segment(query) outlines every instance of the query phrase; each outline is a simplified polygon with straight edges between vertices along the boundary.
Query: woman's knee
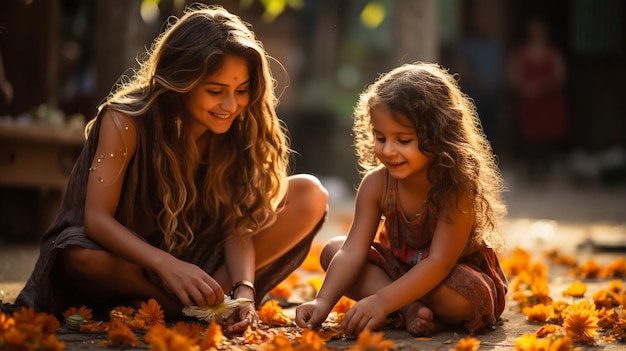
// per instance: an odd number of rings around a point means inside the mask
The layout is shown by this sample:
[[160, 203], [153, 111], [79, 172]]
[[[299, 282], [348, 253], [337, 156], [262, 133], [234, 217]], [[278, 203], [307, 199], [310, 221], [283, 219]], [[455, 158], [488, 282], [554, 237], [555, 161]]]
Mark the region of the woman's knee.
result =
[[324, 246], [321, 251], [320, 256], [320, 263], [323, 269], [326, 271], [331, 261], [342, 245], [345, 240], [345, 237], [336, 237], [329, 240]]
[[328, 192], [318, 179], [314, 176], [306, 174], [300, 174], [289, 177], [289, 186], [288, 203], [296, 203], [300, 210], [300, 213], [307, 213], [311, 215], [321, 216], [327, 210]]
[[59, 255], [59, 259], [63, 269], [67, 274], [77, 276], [91, 276], [104, 269], [113, 269], [116, 264], [115, 260], [111, 254], [103, 250], [88, 249], [80, 246], [71, 245], [63, 249]]

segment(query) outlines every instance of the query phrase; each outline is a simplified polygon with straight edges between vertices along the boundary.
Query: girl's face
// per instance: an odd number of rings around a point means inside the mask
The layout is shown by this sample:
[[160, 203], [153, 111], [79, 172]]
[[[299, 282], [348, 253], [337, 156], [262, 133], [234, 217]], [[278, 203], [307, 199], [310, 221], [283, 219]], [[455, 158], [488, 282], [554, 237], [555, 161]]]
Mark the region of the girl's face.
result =
[[386, 166], [392, 177], [399, 179], [404, 179], [415, 176], [427, 176], [426, 172], [431, 159], [422, 153], [418, 147], [418, 141], [416, 132], [409, 119], [403, 114], [394, 112], [386, 105], [380, 105], [371, 109], [371, 117], [375, 139], [374, 152], [381, 162]]
[[247, 61], [241, 57], [233, 56], [225, 56], [224, 65], [217, 73], [208, 76], [188, 93], [183, 96], [183, 102], [186, 113], [190, 116], [193, 123], [192, 132], [197, 139], [208, 130], [216, 134], [221, 134], [227, 132], [235, 119], [249, 103], [250, 96], [249, 89], [249, 71]]

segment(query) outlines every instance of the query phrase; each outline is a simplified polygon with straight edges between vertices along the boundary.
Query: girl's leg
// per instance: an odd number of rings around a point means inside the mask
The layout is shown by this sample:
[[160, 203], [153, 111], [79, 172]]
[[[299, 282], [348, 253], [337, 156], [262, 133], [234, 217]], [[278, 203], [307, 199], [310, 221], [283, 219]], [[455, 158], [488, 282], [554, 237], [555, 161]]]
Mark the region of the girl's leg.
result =
[[[302, 174], [289, 177], [285, 206], [278, 215], [276, 221], [270, 226], [262, 231], [253, 238], [256, 252], [256, 269], [262, 268], [282, 256], [304, 239], [313, 230], [323, 217], [327, 210], [328, 193], [316, 177]], [[232, 284], [224, 266], [221, 266], [213, 276], [227, 292]]]
[[144, 301], [150, 298], [155, 298], [168, 316], [180, 315], [183, 305], [149, 280], [142, 268], [106, 251], [88, 249], [78, 246], [69, 246], [60, 252], [57, 262], [66, 281], [70, 283], [79, 295], [86, 296], [92, 301], [104, 304], [117, 300], [140, 300]]
[[[441, 284], [421, 299], [405, 306], [399, 310], [404, 318], [407, 331], [416, 335], [427, 335], [441, 329], [444, 324], [457, 325], [474, 318], [475, 308], [469, 301], [455, 291]], [[371, 295], [393, 282], [391, 278], [382, 268], [375, 264], [367, 263], [359, 274], [360, 278], [356, 283], [346, 294], [351, 299], [358, 300]], [[322, 267], [326, 270], [332, 259], [343, 243], [346, 237], [338, 237], [330, 240], [323, 248], [320, 259]]]
[[472, 320], [475, 316], [475, 306], [456, 291], [441, 284], [421, 299], [404, 307], [400, 310], [405, 319], [407, 331], [415, 335], [424, 336], [442, 329], [444, 325], [460, 325], [467, 321]]

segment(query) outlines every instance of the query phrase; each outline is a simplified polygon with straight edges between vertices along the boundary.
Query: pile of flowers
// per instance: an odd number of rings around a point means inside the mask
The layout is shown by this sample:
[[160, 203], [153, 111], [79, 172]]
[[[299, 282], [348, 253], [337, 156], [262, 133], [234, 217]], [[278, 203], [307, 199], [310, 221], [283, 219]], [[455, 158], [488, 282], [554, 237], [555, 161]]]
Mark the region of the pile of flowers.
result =
[[[516, 339], [515, 344], [516, 350], [522, 351], [541, 350], [572, 350], [575, 343], [594, 345], [603, 343], [626, 342], [626, 290], [623, 286], [623, 280], [626, 276], [626, 260], [621, 256], [603, 267], [593, 259], [588, 259], [579, 266], [574, 258], [560, 255], [556, 250], [545, 255], [551, 264], [568, 268], [568, 276], [575, 280], [560, 293], [559, 298], [554, 298], [549, 289], [548, 278], [548, 266], [540, 262], [532, 262], [530, 252], [517, 248], [510, 257], [502, 261], [505, 272], [511, 279], [509, 283], [509, 298], [516, 302], [516, 311], [525, 315], [528, 323], [539, 324], [536, 333], [525, 334]], [[587, 296], [587, 285], [585, 281], [601, 284], [606, 284], [604, 288], [597, 289], [591, 296]]]
[[[62, 322], [49, 314], [35, 312], [32, 308], [21, 307], [12, 313], [0, 312], [0, 350], [64, 350], [66, 346], [57, 334], [61, 324], [77, 333], [86, 332], [102, 333], [101, 347], [125, 348], [142, 345], [149, 345], [150, 350], [194, 351], [215, 350], [335, 350], [326, 345], [329, 340], [345, 338], [339, 327], [342, 318], [355, 302], [347, 297], [342, 297], [320, 330], [298, 328], [280, 306], [296, 292], [304, 299], [312, 298], [321, 285], [323, 273], [317, 262], [318, 253], [315, 247], [301, 269], [309, 274], [305, 279], [296, 272], [270, 292], [270, 298], [257, 311], [262, 324], [256, 329], [249, 328], [240, 335], [224, 334], [224, 326], [217, 321], [201, 322], [178, 321], [167, 324], [161, 306], [153, 299], [141, 303], [139, 308], [119, 306], [110, 311], [108, 320], [94, 320], [91, 309], [86, 306], [72, 307], [65, 311]], [[578, 265], [575, 259], [552, 252], [546, 256], [551, 264], [567, 267], [573, 282], [556, 297], [549, 290], [547, 264], [532, 261], [528, 252], [518, 248], [501, 261], [509, 280], [509, 297], [516, 312], [525, 314], [527, 323], [537, 325], [536, 332], [519, 336], [513, 341], [517, 351], [547, 350], [552, 351], [573, 350], [575, 345], [598, 345], [602, 343], [626, 342], [626, 290], [621, 279], [626, 278], [626, 260], [619, 258], [604, 267], [590, 259]], [[374, 331], [365, 330], [348, 346], [347, 351], [379, 351], [403, 348], [384, 338], [383, 328], [400, 327], [392, 319]], [[468, 335], [448, 350], [455, 351], [477, 351], [481, 341]], [[586, 282], [606, 283], [606, 288], [598, 289], [588, 297]]]

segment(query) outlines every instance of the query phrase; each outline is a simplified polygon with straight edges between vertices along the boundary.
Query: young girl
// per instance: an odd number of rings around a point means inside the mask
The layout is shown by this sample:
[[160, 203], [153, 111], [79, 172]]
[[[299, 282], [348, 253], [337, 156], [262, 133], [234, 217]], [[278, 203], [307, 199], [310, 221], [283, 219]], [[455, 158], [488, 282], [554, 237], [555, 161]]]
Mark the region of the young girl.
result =
[[[309, 175], [287, 176], [289, 149], [287, 136], [275, 112], [276, 101], [266, 53], [249, 27], [236, 16], [221, 8], [193, 5], [157, 38], [140, 68], [131, 79], [120, 85], [99, 108], [97, 116], [87, 126], [88, 139], [71, 175], [68, 189], [58, 216], [43, 238], [39, 259], [32, 275], [16, 302], [60, 315], [68, 306], [109, 307], [155, 298], [170, 317], [180, 316], [185, 305], [204, 306], [220, 303], [229, 292], [233, 297], [253, 299], [258, 305], [265, 294], [298, 267], [305, 257], [326, 213], [327, 193], [317, 179]], [[255, 304], [241, 306], [234, 314], [230, 331], [237, 332], [256, 322]]]
[[[344, 315], [341, 326], [346, 335], [357, 335], [365, 329], [375, 329], [391, 312], [398, 311], [404, 320], [408, 331], [416, 335], [428, 335], [446, 324], [463, 325], [472, 333], [494, 327], [504, 307], [507, 282], [493, 250], [502, 246], [502, 240], [496, 233], [497, 217], [504, 214], [505, 209], [500, 196], [502, 182], [490, 146], [481, 129], [471, 100], [461, 92], [453, 76], [435, 64], [418, 63], [404, 65], [382, 76], [362, 94], [354, 114], [355, 145], [360, 164], [366, 173], [358, 189], [355, 216], [347, 237], [335, 238], [327, 243], [321, 254], [321, 263], [328, 271], [323, 285], [315, 300], [297, 307], [296, 322], [301, 327], [316, 328], [323, 322], [340, 297], [344, 294], [358, 302]], [[376, 235], [381, 217], [384, 221], [378, 239]]]

